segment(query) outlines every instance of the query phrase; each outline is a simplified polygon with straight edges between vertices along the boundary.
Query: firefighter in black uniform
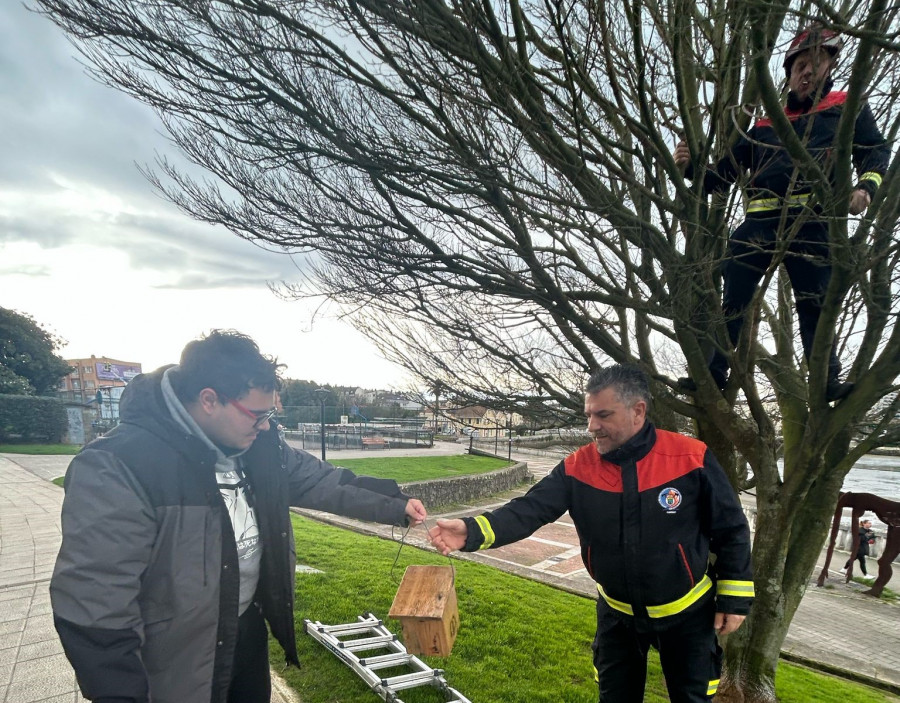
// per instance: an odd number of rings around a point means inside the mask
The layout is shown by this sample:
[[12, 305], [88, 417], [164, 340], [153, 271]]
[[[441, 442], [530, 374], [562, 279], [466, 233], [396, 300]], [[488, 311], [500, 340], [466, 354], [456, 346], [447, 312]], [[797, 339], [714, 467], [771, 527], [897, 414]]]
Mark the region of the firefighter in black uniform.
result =
[[567, 457], [524, 496], [475, 518], [441, 520], [429, 531], [434, 545], [444, 554], [460, 549], [467, 551], [497, 547], [520, 540], [569, 511], [579, 537], [583, 563], [598, 587], [596, 636], [593, 647], [601, 703], [637, 703], [643, 699], [648, 647], [658, 648], [670, 698], [675, 703], [711, 701], [719, 682], [722, 655], [715, 635], [736, 631], [749, 611], [754, 592], [750, 562], [750, 530], [740, 504], [722, 468], [702, 441], [657, 429], [646, 418], [650, 401], [647, 377], [639, 369], [613, 365], [595, 372], [588, 381], [584, 403], [589, 432], [595, 440]]
[[[746, 219], [731, 235], [723, 268], [723, 310], [732, 349], [737, 343], [747, 308], [763, 275], [773, 262], [780, 231], [790, 238], [784, 261], [794, 292], [804, 355], [809, 356], [831, 272], [827, 219], [822, 218], [822, 207], [811, 199], [811, 184], [804, 180], [777, 136], [769, 119], [760, 119], [712, 169], [705, 170], [704, 193], [726, 190], [745, 171], [750, 173]], [[827, 174], [832, 171], [831, 154], [847, 94], [833, 90], [831, 75], [843, 43], [839, 34], [817, 24], [797, 34], [783, 59], [789, 89], [785, 112], [797, 135]], [[890, 149], [878, 128], [868, 105], [864, 103], [855, 123], [852, 156], [859, 178], [850, 196], [849, 211], [854, 216], [866, 211], [889, 165]], [[839, 381], [840, 364], [833, 348], [827, 373], [826, 400], [836, 402], [851, 392], [853, 384]], [[708, 366], [713, 379], [719, 388], [724, 390], [730, 365], [726, 354], [717, 347]], [[689, 148], [683, 140], [672, 153], [676, 165], [688, 168], [686, 176], [693, 177]], [[681, 389], [690, 393], [697, 388], [692, 378], [679, 379]]]

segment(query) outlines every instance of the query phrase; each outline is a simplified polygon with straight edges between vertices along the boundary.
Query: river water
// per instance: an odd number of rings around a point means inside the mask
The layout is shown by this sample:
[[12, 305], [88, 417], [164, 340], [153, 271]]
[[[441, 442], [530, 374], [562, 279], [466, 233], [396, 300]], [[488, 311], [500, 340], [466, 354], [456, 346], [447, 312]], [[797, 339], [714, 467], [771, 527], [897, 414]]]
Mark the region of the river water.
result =
[[894, 456], [872, 455], [865, 455], [854, 466], [845, 478], [842, 489], [846, 491], [872, 493], [891, 500], [900, 501], [900, 457]]

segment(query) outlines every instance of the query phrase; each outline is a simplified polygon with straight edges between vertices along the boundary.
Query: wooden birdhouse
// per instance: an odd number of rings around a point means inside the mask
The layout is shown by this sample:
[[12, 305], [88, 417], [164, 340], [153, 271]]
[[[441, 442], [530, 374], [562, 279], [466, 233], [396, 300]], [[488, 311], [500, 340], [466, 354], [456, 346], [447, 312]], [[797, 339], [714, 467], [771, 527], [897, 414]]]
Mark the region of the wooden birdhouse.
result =
[[459, 619], [454, 582], [454, 574], [452, 566], [409, 566], [406, 570], [388, 615], [400, 621], [402, 628], [402, 638], [407, 651], [413, 654], [443, 657], [449, 656], [459, 628]]

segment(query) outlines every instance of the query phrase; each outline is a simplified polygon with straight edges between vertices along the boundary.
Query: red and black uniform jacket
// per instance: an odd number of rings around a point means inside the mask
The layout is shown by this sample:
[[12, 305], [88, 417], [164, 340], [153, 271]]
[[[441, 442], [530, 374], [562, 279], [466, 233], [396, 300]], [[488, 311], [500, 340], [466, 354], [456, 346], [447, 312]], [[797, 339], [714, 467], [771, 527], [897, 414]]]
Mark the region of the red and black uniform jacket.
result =
[[[468, 534], [465, 551], [497, 547], [520, 540], [569, 511], [579, 537], [583, 562], [597, 584], [600, 595], [612, 611], [623, 618], [635, 618], [639, 627], [657, 630], [668, 627], [711, 597], [716, 597], [718, 612], [748, 614], [754, 593], [750, 560], [750, 530], [740, 504], [722, 468], [704, 443], [685, 436], [656, 429], [649, 421], [636, 436], [614, 451], [601, 456], [593, 443], [571, 454], [523, 496], [494, 511], [466, 519]], [[716, 555], [712, 566], [709, 554]]]
[[[746, 213], [751, 214], [781, 210], [784, 205], [800, 207], [805, 205], [812, 190], [811, 183], [805, 181], [775, 131], [769, 118], [758, 120], [738, 141], [727, 155], [705, 174], [703, 190], [707, 193], [724, 190], [744, 172], [749, 172], [750, 180], [746, 191], [749, 201]], [[800, 107], [785, 107], [785, 113], [799, 138], [830, 178], [833, 167], [832, 156], [838, 128], [848, 93], [835, 91], [824, 95], [818, 102]], [[859, 178], [855, 187], [864, 189], [873, 197], [890, 163], [890, 147], [878, 128], [870, 107], [864, 103], [856, 119], [853, 135], [852, 159]]]

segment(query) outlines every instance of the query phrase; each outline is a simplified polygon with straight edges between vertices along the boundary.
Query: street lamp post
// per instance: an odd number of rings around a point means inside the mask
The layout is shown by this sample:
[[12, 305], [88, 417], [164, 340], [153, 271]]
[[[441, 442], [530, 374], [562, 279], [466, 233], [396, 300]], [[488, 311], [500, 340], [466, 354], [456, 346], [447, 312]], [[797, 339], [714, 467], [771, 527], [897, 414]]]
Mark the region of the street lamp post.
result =
[[324, 408], [325, 398], [328, 394], [328, 391], [323, 388], [317, 388], [314, 392], [319, 399], [320, 403], [320, 423], [321, 445], [321, 457], [322, 461], [326, 461], [326, 442], [325, 427]]

